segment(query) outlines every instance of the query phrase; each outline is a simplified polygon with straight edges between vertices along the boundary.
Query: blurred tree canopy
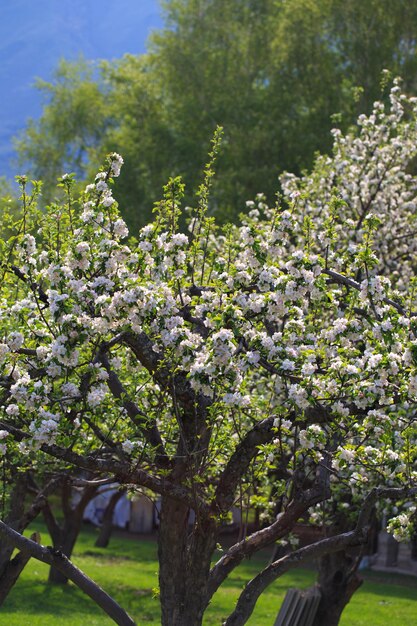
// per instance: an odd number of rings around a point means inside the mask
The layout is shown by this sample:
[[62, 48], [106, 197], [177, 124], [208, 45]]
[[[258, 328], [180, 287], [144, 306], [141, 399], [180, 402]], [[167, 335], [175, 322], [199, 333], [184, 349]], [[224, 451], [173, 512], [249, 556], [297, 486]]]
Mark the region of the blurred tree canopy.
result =
[[404, 77], [404, 90], [414, 92], [417, 73], [417, 0], [234, 0], [170, 0], [163, 3], [165, 27], [151, 36], [147, 54], [139, 56], [128, 55], [113, 62], [61, 62], [51, 82], [38, 82], [46, 100], [41, 118], [31, 122], [17, 141], [20, 159], [33, 177], [44, 179], [45, 200], [51, 201], [57, 177], [67, 170], [85, 176], [95, 170], [107, 152], [118, 151], [126, 160], [117, 195], [127, 221], [134, 229], [146, 222], [168, 176], [182, 175], [190, 195], [197, 186], [215, 126], [224, 126], [225, 138], [214, 189], [212, 210], [222, 219], [233, 219], [257, 192], [264, 192], [271, 199], [278, 189], [278, 174], [285, 170], [298, 173], [312, 165], [316, 151], [325, 152], [331, 148], [330, 129], [336, 124], [345, 131], [360, 112], [368, 112], [374, 100], [381, 97], [381, 71]]

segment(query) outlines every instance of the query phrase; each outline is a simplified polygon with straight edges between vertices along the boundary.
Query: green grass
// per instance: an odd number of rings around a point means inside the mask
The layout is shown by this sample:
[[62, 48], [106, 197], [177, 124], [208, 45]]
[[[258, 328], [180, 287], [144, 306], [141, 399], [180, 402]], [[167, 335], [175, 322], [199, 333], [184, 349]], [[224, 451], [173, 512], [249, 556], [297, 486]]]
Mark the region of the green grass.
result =
[[[157, 574], [156, 544], [153, 540], [120, 537], [114, 536], [108, 549], [94, 548], [96, 532], [89, 527], [82, 532], [72, 560], [120, 602], [140, 626], [160, 624], [159, 604], [153, 590], [158, 585]], [[71, 584], [64, 587], [48, 586], [47, 581], [48, 567], [37, 561], [31, 560], [0, 611], [0, 626], [110, 626], [114, 623], [95, 606], [90, 599]], [[366, 574], [366, 581], [346, 609], [340, 626], [400, 626], [417, 624], [417, 579], [370, 572]], [[215, 596], [204, 621], [204, 626], [218, 626], [224, 617], [229, 614], [245, 582], [252, 577], [269, 558], [269, 552], [255, 557], [235, 570]], [[249, 626], [272, 626], [286, 591], [290, 587], [309, 587], [314, 579], [314, 572], [307, 570], [295, 570], [277, 581], [261, 597], [249, 622]], [[34, 525], [43, 535], [42, 543], [48, 544], [49, 540], [41, 525]]]

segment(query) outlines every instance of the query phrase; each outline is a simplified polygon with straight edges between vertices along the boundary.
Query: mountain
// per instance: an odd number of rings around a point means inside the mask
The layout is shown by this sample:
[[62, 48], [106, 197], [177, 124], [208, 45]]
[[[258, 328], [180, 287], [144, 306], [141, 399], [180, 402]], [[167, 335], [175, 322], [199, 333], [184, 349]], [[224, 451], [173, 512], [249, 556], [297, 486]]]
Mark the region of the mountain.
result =
[[41, 111], [41, 96], [34, 87], [35, 78], [49, 79], [60, 58], [75, 59], [81, 55], [88, 59], [110, 59], [119, 57], [126, 53], [143, 53], [146, 48], [146, 40], [151, 30], [162, 26], [161, 11], [157, 0], [15, 0], [8, 2], [1, 2], [2, 16], [0, 23], [0, 92], [1, 96], [0, 119], [0, 175], [12, 176], [17, 172], [11, 161], [13, 154], [12, 138], [23, 128], [28, 118], [39, 116]]

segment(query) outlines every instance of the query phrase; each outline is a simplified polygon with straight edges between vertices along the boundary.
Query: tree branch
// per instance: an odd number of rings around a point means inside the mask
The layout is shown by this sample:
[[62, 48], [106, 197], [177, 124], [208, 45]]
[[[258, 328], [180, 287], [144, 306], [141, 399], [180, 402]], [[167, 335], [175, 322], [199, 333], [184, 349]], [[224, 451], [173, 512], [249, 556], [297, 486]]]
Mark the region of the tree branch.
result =
[[[361, 290], [361, 286], [358, 282], [351, 278], [347, 277], [332, 270], [328, 269], [323, 269], [323, 273], [329, 276], [332, 282], [349, 287], [353, 288], [359, 291]], [[389, 298], [385, 297], [383, 299], [383, 303], [390, 305], [403, 315], [408, 315], [407, 311], [400, 304]]]
[[311, 559], [318, 558], [323, 555], [332, 552], [336, 552], [352, 546], [364, 544], [366, 536], [366, 532], [360, 533], [355, 530], [322, 540], [295, 551], [290, 554], [285, 556], [271, 564], [267, 567], [247, 584], [240, 596], [235, 609], [224, 623], [224, 626], [242, 626], [247, 620], [252, 613], [258, 599], [262, 592], [274, 581], [286, 572]]
[[[123, 341], [133, 352], [142, 366], [146, 368], [160, 386], [169, 393], [172, 398], [174, 405], [182, 409], [176, 415], [185, 446], [184, 452], [189, 458], [192, 454], [193, 463], [197, 462], [197, 453], [203, 454], [207, 450], [210, 436], [210, 429], [208, 425], [208, 410], [214, 400], [201, 393], [196, 393], [192, 387], [186, 373], [181, 371], [174, 373], [175, 369], [165, 362], [164, 354], [155, 351], [153, 343], [144, 332], [140, 333], [126, 332], [123, 337]], [[178, 462], [183, 464], [183, 458]], [[183, 457], [183, 453], [178, 456]]]
[[312, 506], [330, 497], [330, 490], [329, 479], [330, 471], [325, 462], [317, 467], [316, 479], [314, 484], [310, 489], [300, 492], [287, 506], [286, 510], [279, 514], [274, 522], [268, 527], [254, 533], [247, 538], [231, 546], [210, 571], [207, 596], [209, 600], [232, 570], [244, 559], [288, 534], [301, 516]]
[[163, 465], [167, 465], [168, 458], [166, 454], [160, 433], [155, 422], [149, 427], [149, 419], [129, 397], [127, 392], [117, 375], [111, 368], [107, 355], [100, 351], [98, 358], [101, 363], [106, 370], [109, 377], [106, 383], [114, 397], [122, 400], [122, 404], [131, 420], [141, 431], [151, 445], [156, 451], [156, 453], [160, 460], [164, 459]]
[[[219, 480], [214, 499], [211, 506], [216, 513], [229, 511], [234, 501], [236, 490], [242, 477], [257, 454], [259, 446], [271, 442], [277, 435], [277, 431], [274, 427], [275, 417], [269, 417], [255, 424], [253, 428], [247, 432], [229, 460]], [[301, 425], [305, 422], [307, 425], [315, 422], [322, 423], [330, 418], [331, 412], [329, 409], [321, 405], [308, 407], [304, 412], [305, 421], [297, 422]], [[295, 413], [291, 413], [292, 417], [295, 419]]]
[[249, 431], [245, 435], [243, 439], [238, 445], [228, 462], [219, 480], [212, 506], [213, 511], [217, 513], [226, 512], [230, 510], [235, 498], [235, 493], [242, 476], [247, 470], [251, 462], [258, 453], [258, 447], [271, 441], [277, 435], [273, 428], [274, 424], [274, 417], [269, 417], [259, 422]]
[[[111, 458], [99, 458], [93, 455], [85, 456], [79, 455], [70, 449], [64, 448], [55, 444], [43, 444], [40, 449], [50, 456], [67, 462], [78, 468], [101, 474], [111, 475], [115, 483], [137, 485], [145, 487], [158, 494], [167, 496], [186, 504], [191, 508], [199, 510], [202, 515], [209, 515], [210, 511], [208, 505], [191, 490], [164, 477], [157, 477], [139, 468], [132, 468], [130, 462]], [[0, 422], [0, 426], [12, 434], [18, 442], [30, 438], [28, 434], [12, 426], [6, 422]]]
[[[6, 598], [17, 581], [21, 573], [31, 557], [30, 553], [20, 551], [11, 559], [7, 563], [1, 576], [0, 593], [0, 606], [2, 606]], [[33, 542], [39, 543], [40, 539], [39, 533], [33, 532], [30, 538]]]
[[130, 463], [110, 458], [106, 459], [89, 456], [84, 457], [56, 445], [49, 445], [45, 444], [40, 448], [48, 454], [56, 458], [64, 460], [80, 468], [113, 476], [115, 481], [124, 484], [131, 484], [146, 487], [156, 493], [170, 497], [186, 504], [191, 508], [196, 508], [204, 514], [205, 511], [208, 515], [208, 507], [204, 501], [197, 498], [192, 491], [163, 477], [159, 478], [139, 468], [132, 468]]
[[24, 515], [20, 521], [19, 525], [19, 529], [22, 530], [26, 528], [37, 516], [44, 508], [47, 504], [47, 500], [48, 496], [54, 492], [58, 485], [61, 479], [61, 477], [51, 479], [43, 489], [38, 493], [33, 502], [28, 510]]
[[49, 305], [49, 300], [47, 294], [43, 290], [41, 286], [35, 282], [31, 282], [29, 277], [16, 266], [14, 265], [9, 266], [13, 272], [19, 279], [28, 284], [33, 293], [38, 295], [39, 300], [45, 304], [45, 305]]
[[48, 501], [45, 502], [42, 508], [42, 513], [49, 533], [54, 544], [58, 543], [61, 531], [61, 528], [58, 523], [55, 517]]
[[99, 606], [114, 622], [120, 626], [135, 626], [135, 622], [119, 604], [98, 585], [71, 562], [66, 556], [50, 547], [45, 547], [23, 536], [12, 529], [0, 520], [0, 533], [6, 541], [10, 543], [24, 554], [28, 554], [32, 557], [44, 563], [46, 563], [54, 567], [71, 580]]
[[417, 488], [409, 488], [374, 488], [365, 499], [360, 511], [356, 526], [354, 530], [323, 539], [313, 544], [294, 551], [269, 565], [246, 585], [240, 596], [235, 609], [225, 622], [223, 626], [243, 626], [252, 613], [258, 598], [268, 585], [289, 570], [298, 566], [306, 561], [320, 557], [331, 552], [337, 552], [350, 547], [362, 545], [367, 541], [371, 516], [374, 505], [378, 500], [386, 498], [397, 500], [417, 495]]

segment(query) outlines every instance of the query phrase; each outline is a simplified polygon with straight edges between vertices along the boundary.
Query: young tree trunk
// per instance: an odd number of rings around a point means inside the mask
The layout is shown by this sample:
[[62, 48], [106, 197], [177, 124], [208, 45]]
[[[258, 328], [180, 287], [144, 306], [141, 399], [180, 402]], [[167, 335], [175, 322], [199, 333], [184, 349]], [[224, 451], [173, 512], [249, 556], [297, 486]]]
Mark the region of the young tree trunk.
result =
[[[19, 533], [23, 533], [24, 529], [37, 517], [46, 504], [48, 496], [55, 491], [59, 481], [56, 477], [49, 480], [42, 490], [38, 485], [30, 471], [17, 473], [10, 495], [10, 509], [4, 521], [9, 528]], [[19, 553], [12, 559], [14, 545], [3, 536], [0, 541], [0, 606], [2, 605], [26, 564], [29, 557], [25, 554]], [[32, 497], [32, 501], [28, 509], [25, 506], [29, 493]], [[41, 537], [34, 533], [31, 540], [39, 542]]]
[[[11, 527], [19, 532], [23, 531], [22, 522], [24, 515], [25, 503], [28, 487], [27, 473], [18, 473], [15, 481], [13, 485], [10, 497], [10, 509], [4, 520]], [[12, 545], [2, 539], [0, 542], [0, 585], [3, 577], [7, 577], [7, 568], [11, 558], [14, 549]]]
[[[50, 506], [47, 502], [43, 509], [43, 514], [51, 536], [54, 549], [60, 552], [67, 557], [70, 558], [81, 528], [84, 510], [89, 502], [97, 493], [97, 487], [93, 486], [89, 486], [85, 487], [80, 499], [75, 506], [71, 503], [72, 497], [72, 489], [71, 482], [68, 480], [62, 484], [62, 511], [64, 516], [64, 520], [62, 526], [58, 523]], [[48, 579], [49, 583], [66, 584], [69, 579], [60, 571], [51, 565]]]
[[212, 554], [216, 543], [216, 535], [214, 527], [200, 525], [197, 519], [192, 532], [188, 529], [189, 507], [168, 498], [162, 498], [158, 546], [160, 569], [159, 575], [162, 616], [162, 626], [201, 626], [204, 612], [207, 606], [207, 584]]
[[[7, 596], [17, 581], [21, 573], [29, 560], [31, 555], [28, 553], [18, 552], [13, 559], [9, 559], [0, 578], [0, 607], [3, 604]], [[33, 533], [30, 538], [33, 542], [40, 543], [40, 537], [39, 533]]]
[[320, 558], [319, 563], [319, 570], [317, 583], [321, 593], [321, 599], [313, 626], [338, 626], [343, 610], [350, 600], [352, 596], [361, 585], [363, 581], [357, 573], [360, 558], [352, 557], [346, 550], [326, 555]]
[[117, 504], [121, 497], [126, 493], [126, 489], [119, 489], [112, 495], [106, 508], [104, 514], [101, 528], [97, 539], [94, 546], [101, 547], [107, 547], [109, 543], [113, 527], [113, 515]]
[[[67, 519], [58, 537], [53, 540], [53, 548], [69, 558], [70, 558], [72, 554], [80, 529], [81, 524], [76, 522], [78, 520], [71, 519]], [[59, 570], [52, 566], [51, 565], [48, 578], [48, 582], [62, 585], [68, 583], [68, 578]]]
[[[25, 515], [25, 503], [27, 498], [29, 477], [27, 473], [19, 473], [13, 486], [10, 498], [11, 503], [10, 510], [4, 521], [20, 534], [26, 527], [36, 516], [40, 510], [40, 506], [36, 506], [36, 501]], [[16, 582], [21, 572], [30, 558], [19, 552], [12, 560], [12, 554], [15, 546], [3, 539], [0, 542], [0, 607]], [[38, 535], [35, 533], [32, 537], [33, 540], [37, 540]]]
[[[7, 593], [3, 595], [2, 591], [3, 585], [5, 589], [8, 587], [8, 578], [10, 571], [9, 566], [14, 548], [12, 544], [5, 542], [3, 538], [0, 542], [0, 607], [7, 595]], [[21, 533], [20, 527], [15, 525], [10, 524], [11, 527]], [[3, 600], [1, 599], [3, 596]]]

